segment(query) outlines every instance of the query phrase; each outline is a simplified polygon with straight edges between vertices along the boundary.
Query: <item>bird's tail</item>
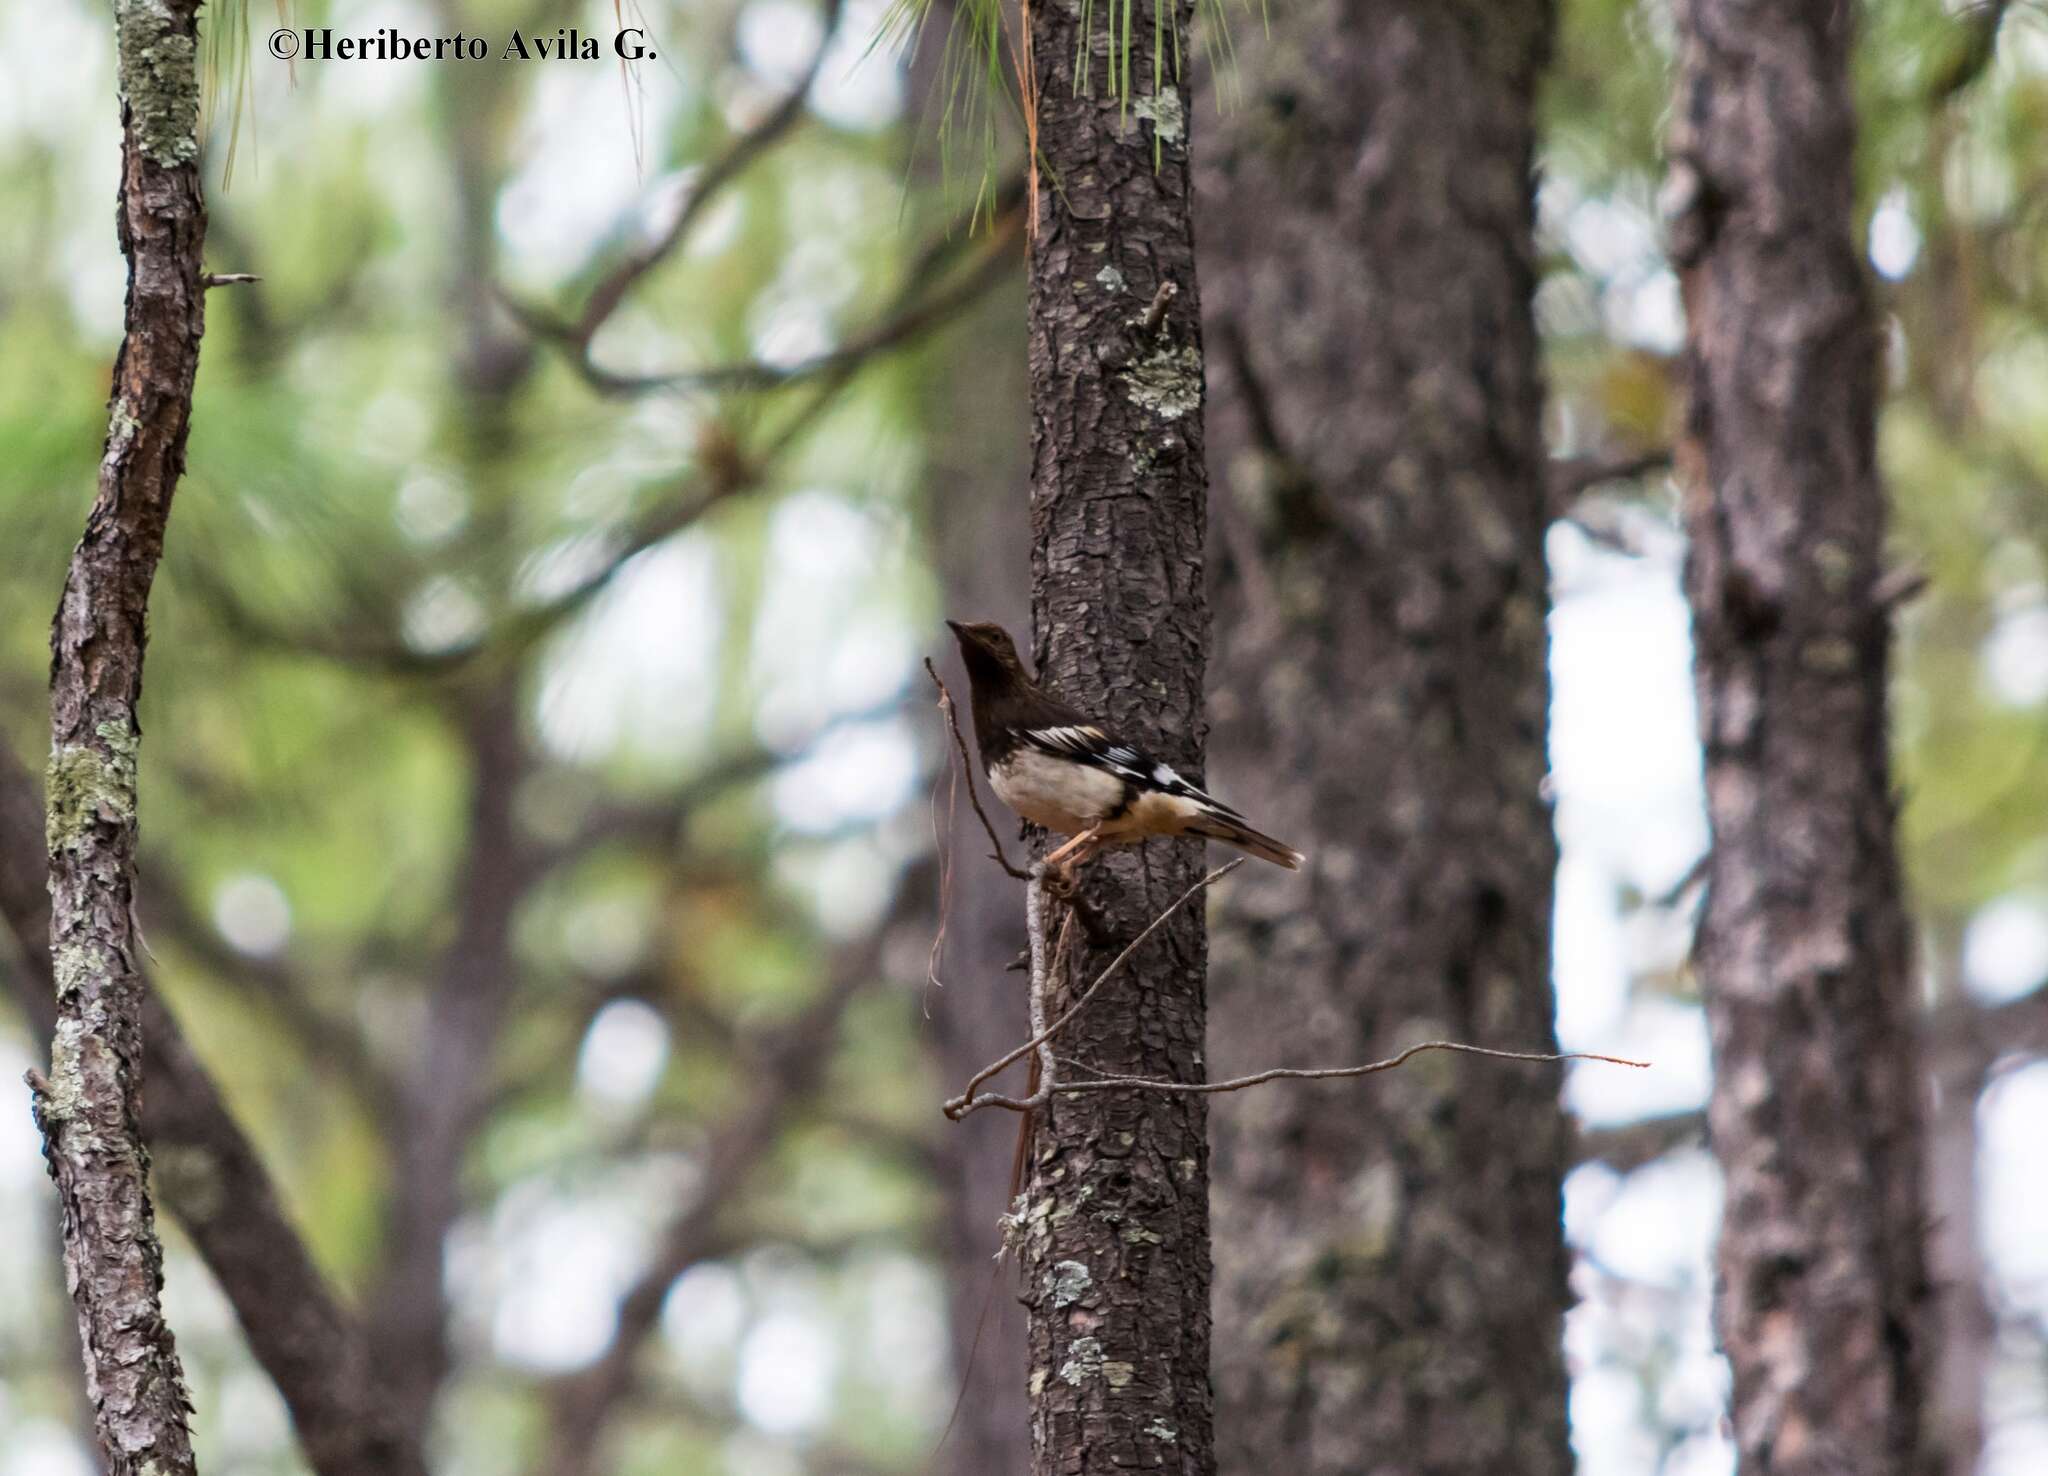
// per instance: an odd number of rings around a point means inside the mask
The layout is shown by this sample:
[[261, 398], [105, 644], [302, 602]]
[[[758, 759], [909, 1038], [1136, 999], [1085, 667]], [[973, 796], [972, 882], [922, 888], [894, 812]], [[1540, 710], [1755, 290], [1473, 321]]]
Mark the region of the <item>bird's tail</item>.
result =
[[1289, 870], [1298, 870], [1305, 858], [1303, 854], [1272, 837], [1257, 831], [1239, 822], [1215, 814], [1206, 814], [1189, 827], [1192, 833], [1229, 844], [1254, 856]]

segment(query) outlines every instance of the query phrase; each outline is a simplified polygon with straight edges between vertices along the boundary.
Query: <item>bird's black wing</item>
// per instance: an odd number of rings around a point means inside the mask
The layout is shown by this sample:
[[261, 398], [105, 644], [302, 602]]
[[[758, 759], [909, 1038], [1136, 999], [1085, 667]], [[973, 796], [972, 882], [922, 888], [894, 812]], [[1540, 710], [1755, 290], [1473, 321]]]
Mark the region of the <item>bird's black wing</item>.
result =
[[1156, 792], [1187, 799], [1222, 816], [1242, 822], [1244, 817], [1184, 779], [1170, 766], [1134, 746], [1116, 739], [1096, 724], [1078, 723], [1023, 729], [1019, 735], [1024, 744], [1052, 757], [1083, 763], [1115, 775], [1140, 792]]

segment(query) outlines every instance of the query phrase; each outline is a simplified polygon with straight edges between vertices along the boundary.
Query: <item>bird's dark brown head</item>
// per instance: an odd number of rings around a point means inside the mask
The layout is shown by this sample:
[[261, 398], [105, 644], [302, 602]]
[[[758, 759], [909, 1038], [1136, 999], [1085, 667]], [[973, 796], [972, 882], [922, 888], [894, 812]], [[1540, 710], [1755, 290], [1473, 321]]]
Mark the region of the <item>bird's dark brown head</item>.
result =
[[960, 622], [948, 620], [947, 624], [956, 636], [970, 679], [977, 685], [1002, 686], [1014, 681], [1030, 682], [1010, 634], [1003, 627], [991, 622]]
[[1068, 726], [1087, 721], [1078, 712], [1042, 691], [1024, 667], [1011, 636], [1002, 626], [988, 622], [967, 623], [947, 620], [961, 648], [969, 680], [974, 727], [985, 768], [1000, 761], [1016, 747], [1018, 730]]

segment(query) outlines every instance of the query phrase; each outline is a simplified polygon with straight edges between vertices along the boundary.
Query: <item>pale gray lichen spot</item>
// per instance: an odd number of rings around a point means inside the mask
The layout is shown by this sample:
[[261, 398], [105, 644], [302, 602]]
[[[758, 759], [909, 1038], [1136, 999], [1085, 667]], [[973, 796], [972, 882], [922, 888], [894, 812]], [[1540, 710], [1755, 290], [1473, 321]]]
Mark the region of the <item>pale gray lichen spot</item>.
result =
[[1126, 290], [1126, 278], [1114, 264], [1104, 266], [1096, 275], [1094, 280], [1108, 292], [1114, 294]]
[[1068, 1359], [1059, 1370], [1060, 1379], [1077, 1388], [1087, 1379], [1101, 1376], [1103, 1369], [1103, 1349], [1099, 1340], [1091, 1336], [1085, 1336], [1075, 1340], [1070, 1347]]
[[82, 1060], [86, 1030], [82, 1021], [74, 1017], [60, 1017], [52, 1041], [51, 1072], [48, 1080], [49, 1090], [42, 1098], [41, 1107], [44, 1116], [53, 1121], [67, 1121], [81, 1117], [84, 1098]]
[[1135, 1372], [1134, 1364], [1127, 1362], [1105, 1361], [1101, 1367], [1106, 1383], [1113, 1388], [1127, 1387], [1133, 1380]]
[[1821, 541], [1812, 551], [1811, 558], [1820, 576], [1825, 589], [1831, 595], [1840, 595], [1846, 591], [1855, 569], [1854, 556], [1837, 542]]
[[1092, 1278], [1085, 1264], [1071, 1259], [1057, 1264], [1045, 1276], [1045, 1286], [1055, 1308], [1063, 1308], [1076, 1302], [1092, 1285]]
[[80, 991], [91, 980], [114, 973], [109, 955], [96, 944], [71, 941], [58, 944], [53, 953], [53, 976], [56, 995], [60, 1000]]
[[1825, 674], [1842, 674], [1854, 670], [1857, 664], [1857, 651], [1852, 643], [1840, 637], [1824, 637], [1807, 643], [1801, 651], [1801, 661], [1808, 669]]
[[1156, 95], [1137, 98], [1132, 102], [1132, 111], [1140, 118], [1152, 122], [1157, 136], [1164, 143], [1179, 143], [1185, 134], [1185, 116], [1179, 93], [1173, 89]]
[[1191, 346], [1177, 348], [1163, 345], [1123, 372], [1125, 394], [1132, 402], [1168, 421], [1177, 420], [1201, 408], [1203, 369], [1200, 353]]
[[196, 43], [161, 0], [115, 0], [115, 14], [118, 39], [120, 88], [129, 110], [133, 132], [144, 155], [163, 168], [171, 168], [194, 161], [198, 155], [199, 86]]
[[1123, 1227], [1119, 1236], [1126, 1244], [1164, 1244], [1163, 1237], [1158, 1233], [1137, 1225]]
[[106, 745], [105, 753], [89, 745], [59, 745], [53, 749], [46, 773], [46, 844], [53, 855], [77, 846], [95, 821], [131, 821], [135, 816], [138, 739], [131, 726], [123, 720], [101, 723], [96, 730]]
[[111, 408], [109, 427], [102, 458], [102, 467], [115, 465], [121, 460], [139, 433], [140, 423], [126, 405], [117, 401]]
[[1143, 1433], [1168, 1443], [1177, 1443], [1177, 1429], [1160, 1417], [1155, 1417], [1151, 1424], [1144, 1428]]

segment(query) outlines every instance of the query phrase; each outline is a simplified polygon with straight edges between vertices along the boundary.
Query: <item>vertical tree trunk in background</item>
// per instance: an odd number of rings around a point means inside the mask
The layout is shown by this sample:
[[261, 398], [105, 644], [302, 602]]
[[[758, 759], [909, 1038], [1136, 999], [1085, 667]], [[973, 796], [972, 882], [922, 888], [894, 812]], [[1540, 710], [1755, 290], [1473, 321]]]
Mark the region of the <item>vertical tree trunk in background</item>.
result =
[[[947, 615], [964, 619], [991, 619], [1020, 631], [1028, 617], [1028, 573], [1018, 555], [1030, 536], [1021, 490], [1028, 476], [1025, 379], [1017, 292], [1006, 290], [975, 310], [931, 357], [929, 503]], [[956, 1372], [965, 1382], [959, 1416], [940, 1454], [941, 1468], [961, 1476], [1002, 1476], [1027, 1469], [1026, 1356], [1011, 1295], [1013, 1270], [991, 1262], [1002, 1242], [997, 1219], [1009, 1211], [1016, 1125], [1008, 1113], [982, 1112], [948, 1126], [941, 1139], [946, 1251]], [[1028, 1036], [1025, 975], [1008, 969], [1024, 944], [1019, 884], [986, 858], [988, 840], [963, 792], [945, 839], [953, 864], [942, 975], [949, 988], [929, 1002], [927, 1036], [942, 1083], [949, 1092]], [[947, 683], [963, 705], [968, 689], [949, 639]], [[991, 814], [1008, 843], [1003, 810], [991, 804]], [[1022, 1070], [1002, 1087], [1022, 1095]], [[929, 39], [918, 57], [939, 53]]]
[[496, 678], [465, 697], [469, 709], [455, 719], [470, 765], [466, 836], [452, 906], [455, 935], [440, 961], [417, 1056], [405, 1083], [407, 1138], [398, 1148], [382, 1278], [369, 1301], [371, 1342], [382, 1365], [403, 1372], [392, 1379], [395, 1420], [408, 1444], [426, 1447], [439, 1394], [454, 1364], [445, 1291], [446, 1239], [466, 1204], [461, 1179], [518, 974], [511, 933], [518, 904], [537, 872], [534, 853], [516, 826], [515, 801], [526, 756], [515, 681]]
[[[1156, 17], [1152, 4], [1133, 5], [1128, 107], [1115, 96], [1102, 53], [1106, 8], [1095, 7], [1092, 48], [1077, 6], [1031, 6], [1030, 39], [1043, 184], [1030, 268], [1029, 355], [1032, 412], [1033, 609], [1038, 670], [1050, 688], [1191, 775], [1201, 772], [1203, 683], [1209, 636], [1204, 581], [1203, 365], [1190, 212], [1187, 91], [1173, 58], [1193, 58], [1187, 3]], [[1035, 1138], [1022, 1243], [1032, 1398], [1032, 1470], [1040, 1476], [1156, 1470], [1199, 1476], [1212, 1470], [1206, 1116], [1203, 1097], [1103, 1092], [1054, 1099]], [[1100, 998], [1059, 1038], [1060, 1055], [1089, 1069], [1189, 1081], [1203, 1076], [1205, 930], [1200, 906], [1189, 906], [1152, 937]], [[1084, 869], [1081, 885], [1106, 922], [1103, 941], [1076, 948], [1069, 979], [1085, 982], [1200, 875], [1201, 844], [1156, 842], [1111, 853]], [[1076, 56], [1085, 58], [1093, 93], [1076, 94]]]
[[197, 0], [117, 0], [115, 7], [122, 109], [122, 167], [116, 220], [129, 271], [126, 313], [96, 500], [72, 557], [52, 632], [51, 756], [46, 789], [51, 951], [58, 1010], [49, 1080], [35, 1079], [34, 1109], [61, 1204], [66, 1277], [77, 1311], [101, 1457], [112, 1476], [178, 1476], [195, 1471], [182, 1369], [161, 1306], [162, 1264], [140, 1124], [145, 986], [133, 923], [140, 698], [148, 600], [185, 451], [204, 320], [202, 265], [205, 215], [198, 168]]
[[[1016, 285], [991, 293], [917, 360], [925, 374], [926, 518], [946, 617], [999, 622], [1012, 631], [1025, 630], [1029, 612], [1028, 572], [1017, 552], [1027, 546], [1028, 421], [1019, 257]], [[1014, 1268], [992, 1263], [1001, 1243], [998, 1219], [1010, 1210], [1016, 1127], [1005, 1114], [984, 1112], [947, 1126], [940, 1139], [938, 1185], [945, 1199], [944, 1252], [959, 1412], [933, 1466], [954, 1476], [1002, 1476], [1027, 1469], [1026, 1357], [1011, 1292]], [[923, 1032], [939, 1081], [948, 1093], [1029, 1035], [1025, 975], [1008, 970], [1024, 943], [1019, 884], [989, 860], [982, 826], [963, 792], [943, 841], [954, 867], [946, 904], [945, 994], [930, 1000]], [[935, 128], [947, 104], [941, 60], [956, 13], [947, 5], [935, 12], [910, 59], [910, 90], [923, 136]], [[954, 642], [935, 626], [939, 663], [968, 728], [968, 686]], [[943, 162], [929, 143], [915, 142], [906, 165], [944, 198]], [[958, 763], [948, 738], [940, 758], [948, 767]], [[1004, 1085], [1021, 1088], [1021, 1074]]]
[[1686, 0], [1677, 7], [1681, 68], [1666, 198], [1690, 324], [1688, 421], [1682, 460], [1699, 701], [1713, 851], [1698, 953], [1715, 1060], [1709, 1128], [1727, 1182], [1715, 1312], [1733, 1372], [1733, 1424], [1741, 1461], [1748, 1473], [1902, 1476], [1932, 1469], [1922, 1431], [1931, 1308], [1923, 1261], [1922, 1078], [1912, 1051], [1914, 963], [1894, 846], [1886, 725], [1889, 614], [1878, 594], [1887, 511], [1875, 464], [1875, 419], [1884, 349], [1852, 233], [1855, 137], [1849, 71], [1852, 7], [1835, 0]]
[[[468, 1203], [461, 1181], [518, 978], [511, 933], [518, 905], [537, 874], [535, 853], [516, 823], [516, 797], [528, 763], [518, 673], [497, 671], [449, 689], [448, 717], [469, 765], [468, 821], [453, 894], [454, 937], [438, 965], [417, 1054], [403, 1078], [403, 1117], [413, 1130], [393, 1147], [392, 1184], [381, 1273], [368, 1299], [368, 1333], [381, 1370], [392, 1386], [395, 1422], [409, 1446], [426, 1447], [444, 1384], [454, 1364], [445, 1287], [446, 1239]], [[448, 369], [460, 392], [461, 470], [475, 501], [469, 536], [491, 590], [513, 586], [513, 468], [521, 452], [517, 403], [535, 364], [533, 344], [511, 324], [498, 300], [497, 192], [504, 173], [504, 115], [517, 86], [513, 69], [435, 69], [436, 107], [456, 209], [445, 268], [464, 332], [450, 343]]]
[[[1215, 1070], [1361, 1062], [1431, 1036], [1554, 1051], [1549, 949], [1555, 843], [1545, 801], [1547, 685], [1541, 380], [1532, 311], [1532, 106], [1552, 27], [1547, 0], [1307, 0], [1272, 10], [1270, 39], [1240, 46], [1243, 95], [1201, 171], [1203, 254], [1218, 396], [1219, 631], [1215, 758], [1220, 791], [1309, 853], [1302, 877], [1254, 869], [1216, 915]], [[1217, 1109], [1218, 1452], [1228, 1472], [1564, 1473], [1570, 1469], [1561, 1338], [1567, 1291], [1559, 1205], [1567, 1138], [1557, 1069], [1438, 1057], [1368, 1081], [1248, 1092]]]

